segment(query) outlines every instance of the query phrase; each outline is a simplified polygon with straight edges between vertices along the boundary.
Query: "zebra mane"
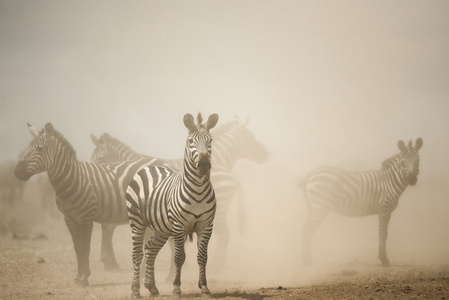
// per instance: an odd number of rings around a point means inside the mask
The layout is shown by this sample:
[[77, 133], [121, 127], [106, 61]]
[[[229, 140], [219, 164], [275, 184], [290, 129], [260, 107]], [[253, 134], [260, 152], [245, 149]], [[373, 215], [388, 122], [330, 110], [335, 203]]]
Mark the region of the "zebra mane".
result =
[[204, 126], [202, 124], [203, 120], [202, 114], [199, 112], [197, 116], [197, 121], [199, 126], [201, 125], [203, 128]]
[[387, 159], [382, 162], [382, 166], [381, 169], [384, 170], [389, 168], [393, 165], [398, 161], [402, 154], [400, 153], [397, 154]]
[[[77, 157], [75, 149], [73, 147], [67, 139], [58, 131], [54, 129], [53, 130], [50, 136], [54, 136], [56, 140], [58, 140], [60, 143], [66, 150], [68, 154], [73, 156], [75, 158]], [[40, 133], [41, 135], [44, 131], [44, 130], [43, 128]]]
[[101, 142], [106, 144], [111, 145], [115, 147], [119, 147], [119, 146], [127, 148], [132, 150], [130, 146], [129, 146], [125, 143], [119, 139], [114, 137], [107, 133], [104, 133], [99, 139]]

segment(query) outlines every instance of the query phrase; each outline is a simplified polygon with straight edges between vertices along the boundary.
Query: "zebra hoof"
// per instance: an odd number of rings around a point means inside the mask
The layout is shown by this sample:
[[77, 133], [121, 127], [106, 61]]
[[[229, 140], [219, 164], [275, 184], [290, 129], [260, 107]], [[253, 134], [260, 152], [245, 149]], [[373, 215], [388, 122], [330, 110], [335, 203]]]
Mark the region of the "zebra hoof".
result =
[[87, 279], [83, 279], [75, 278], [75, 283], [80, 286], [88, 286], [89, 284], [88, 280]]
[[211, 298], [211, 293], [209, 289], [205, 286], [203, 288], [202, 286], [201, 296], [204, 298]]
[[141, 298], [140, 291], [138, 290], [133, 290], [131, 296], [134, 300], [135, 299]]
[[155, 289], [150, 289], [150, 297], [157, 297], [159, 296], [159, 292], [157, 288], [153, 288]]
[[180, 286], [175, 286], [173, 292], [173, 299], [180, 299], [181, 297], [181, 291]]
[[149, 290], [150, 293], [150, 297], [155, 297], [159, 296], [159, 291], [155, 285], [153, 282], [153, 284], [149, 283], [145, 283], [145, 287]]

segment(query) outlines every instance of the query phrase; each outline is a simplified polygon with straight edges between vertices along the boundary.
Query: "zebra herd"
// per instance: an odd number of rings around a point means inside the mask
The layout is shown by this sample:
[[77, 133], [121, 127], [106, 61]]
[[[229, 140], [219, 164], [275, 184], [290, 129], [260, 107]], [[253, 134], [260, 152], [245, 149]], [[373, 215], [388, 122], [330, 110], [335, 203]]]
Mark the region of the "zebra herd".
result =
[[[112, 238], [115, 226], [128, 223], [131, 229], [133, 246], [132, 257], [134, 272], [131, 288], [133, 298], [140, 298], [140, 266], [144, 257], [146, 266], [145, 286], [153, 297], [158, 295], [154, 271], [154, 262], [161, 247], [172, 237], [174, 265], [173, 295], [178, 298], [181, 294], [181, 270], [185, 259], [184, 242], [195, 233], [197, 237], [199, 276], [198, 285], [204, 297], [210, 296], [206, 277], [207, 249], [213, 226], [220, 239], [221, 253], [225, 254], [230, 232], [226, 225], [226, 215], [232, 199], [238, 198], [241, 187], [232, 170], [238, 159], [249, 159], [261, 164], [267, 160], [269, 151], [240, 122], [234, 121], [215, 130], [213, 139], [210, 131], [218, 123], [218, 114], [212, 114], [204, 124], [200, 112], [195, 123], [192, 114], [184, 115], [184, 124], [188, 131], [183, 160], [170, 160], [153, 157], [137, 153], [120, 141], [106, 134], [99, 138], [91, 136], [96, 147], [89, 162], [78, 161], [75, 151], [69, 142], [48, 122], [40, 132], [28, 123], [29, 129], [34, 138], [22, 154], [16, 167], [15, 174], [18, 179], [25, 181], [34, 175], [46, 171], [56, 194], [56, 204], [63, 215], [72, 238], [77, 259], [78, 271], [74, 281], [86, 286], [91, 273], [89, 259], [93, 222], [101, 223], [102, 227], [101, 259], [106, 268], [118, 268], [112, 245]], [[303, 242], [302, 257], [305, 263], [311, 263], [311, 245], [312, 235], [328, 212], [332, 210], [346, 216], [361, 216], [377, 214], [379, 218], [379, 258], [383, 265], [389, 265], [386, 250], [387, 230], [392, 211], [397, 207], [399, 198], [407, 186], [416, 184], [419, 168], [419, 151], [423, 144], [422, 138], [417, 138], [414, 147], [411, 141], [407, 145], [402, 141], [398, 142], [399, 153], [384, 161], [380, 171], [352, 172], [330, 167], [321, 167], [308, 174], [298, 185], [303, 189], [309, 213], [303, 229]], [[143, 235], [148, 228], [151, 233], [147, 242]]]

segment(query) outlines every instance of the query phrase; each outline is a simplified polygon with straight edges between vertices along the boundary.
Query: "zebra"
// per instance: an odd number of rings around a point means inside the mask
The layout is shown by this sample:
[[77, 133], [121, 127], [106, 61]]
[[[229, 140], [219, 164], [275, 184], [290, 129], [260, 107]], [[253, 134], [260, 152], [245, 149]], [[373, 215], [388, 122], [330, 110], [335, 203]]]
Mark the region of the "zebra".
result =
[[202, 116], [199, 112], [197, 118], [198, 124], [196, 125], [192, 114], [186, 114], [183, 120], [188, 132], [185, 149], [183, 169], [179, 170], [163, 166], [151, 166], [143, 168], [136, 174], [126, 190], [126, 199], [133, 244], [132, 256], [134, 273], [131, 287], [133, 298], [140, 298], [140, 267], [143, 255], [142, 248], [144, 232], [148, 226], [153, 232], [145, 246], [145, 260], [146, 266], [145, 287], [149, 289], [151, 296], [160, 295], [155, 283], [154, 264], [156, 256], [169, 237], [173, 235], [175, 246], [175, 273], [173, 297], [181, 297], [181, 269], [185, 259], [184, 245], [187, 235], [196, 233], [197, 237], [199, 274], [198, 284], [203, 296], [210, 297], [210, 292], [207, 286], [206, 272], [207, 254], [208, 243], [211, 236], [216, 207], [215, 194], [210, 179], [212, 144], [212, 138], [210, 131], [218, 121], [218, 114], [211, 114], [206, 123], [202, 124]]
[[[263, 144], [259, 142], [251, 132], [247, 129], [248, 120], [242, 121], [236, 117], [234, 119], [215, 129], [213, 145], [214, 149], [214, 155], [212, 159], [211, 179], [219, 203], [214, 221], [214, 236], [218, 236], [218, 247], [220, 250], [217, 254], [218, 267], [222, 268], [225, 264], [228, 243], [230, 236], [226, 220], [228, 211], [233, 199], [238, 195], [240, 200], [238, 203], [242, 207], [243, 204], [240, 198], [242, 196], [243, 190], [237, 178], [232, 171], [233, 167], [239, 159], [247, 159], [260, 164], [268, 160], [269, 154]], [[98, 138], [91, 133], [91, 138], [96, 147], [91, 156], [91, 161], [96, 163], [109, 164], [129, 160], [142, 159], [140, 158], [151, 157], [137, 152], [123, 142], [105, 132]], [[103, 230], [102, 241], [102, 245], [107, 245], [102, 250], [102, 256], [107, 257], [111, 257], [110, 253], [113, 253], [112, 246], [112, 236], [115, 225], [102, 225]], [[164, 165], [179, 170], [183, 168], [183, 159], [164, 159]], [[245, 226], [243, 214], [244, 214], [244, 208], [239, 206], [239, 216], [241, 229], [243, 230]], [[172, 267], [167, 279], [174, 277], [174, 267]]]
[[126, 162], [112, 165], [103, 165], [78, 161], [74, 148], [54, 127], [52, 123], [47, 123], [40, 132], [34, 127], [28, 124], [29, 129], [34, 138], [20, 157], [15, 170], [15, 175], [19, 180], [26, 181], [33, 175], [46, 171], [56, 194], [56, 203], [59, 210], [63, 213], [65, 221], [72, 238], [77, 259], [78, 270], [75, 279], [76, 284], [89, 285], [88, 278], [91, 274], [89, 260], [91, 236], [94, 222], [103, 223], [124, 224], [128, 223], [128, 218], [125, 199], [125, 190], [136, 171], [145, 166], [159, 161], [152, 158]]
[[328, 212], [332, 210], [342, 215], [350, 217], [373, 215], [378, 215], [379, 225], [378, 237], [379, 241], [378, 256], [383, 266], [389, 266], [390, 262], [386, 253], [386, 244], [388, 229], [388, 224], [392, 213], [397, 207], [399, 198], [408, 185], [412, 186], [416, 184], [419, 171], [419, 151], [423, 144], [422, 138], [417, 138], [413, 147], [411, 139], [407, 146], [404, 141], [399, 140], [397, 145], [400, 152], [384, 161], [380, 170], [361, 172], [353, 172], [332, 167], [319, 167], [304, 177], [298, 185], [303, 189], [308, 210], [308, 215], [303, 230], [302, 256], [304, 263], [311, 264], [311, 242], [313, 234]]

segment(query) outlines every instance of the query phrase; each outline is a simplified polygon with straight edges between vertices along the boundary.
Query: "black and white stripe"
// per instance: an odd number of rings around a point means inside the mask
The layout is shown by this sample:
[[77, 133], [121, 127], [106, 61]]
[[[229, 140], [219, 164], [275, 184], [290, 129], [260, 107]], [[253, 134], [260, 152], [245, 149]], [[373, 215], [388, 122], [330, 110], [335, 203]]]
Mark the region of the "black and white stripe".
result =
[[[247, 122], [242, 122], [236, 117], [232, 121], [225, 124], [214, 130], [214, 142], [213, 140], [214, 153], [212, 160], [211, 180], [214, 186], [215, 193], [219, 203], [214, 222], [214, 237], [218, 242], [217, 247], [221, 250], [216, 252], [216, 262], [218, 267], [221, 268], [225, 265], [228, 243], [230, 236], [227, 219], [230, 205], [236, 197], [239, 202], [239, 222], [242, 231], [245, 223], [244, 217], [245, 213], [242, 197], [242, 188], [238, 179], [232, 171], [233, 167], [239, 159], [246, 159], [260, 163], [264, 162], [268, 157], [268, 152], [266, 149], [247, 128]], [[99, 139], [91, 135], [92, 140], [96, 146], [91, 157], [92, 162], [108, 164], [129, 160], [151, 157], [137, 152], [123, 142], [105, 132]], [[109, 245], [102, 248], [102, 256], [109, 257], [111, 252], [113, 253], [111, 240], [114, 227], [113, 225], [103, 226], [102, 245]], [[183, 159], [163, 159], [163, 165], [172, 167], [179, 170], [183, 168]], [[171, 271], [168, 277], [171, 279], [174, 275]], [[169, 270], [174, 271], [174, 267]]]
[[25, 181], [35, 174], [47, 171], [48, 177], [56, 193], [56, 203], [59, 209], [64, 215], [65, 221], [72, 237], [77, 258], [78, 270], [75, 281], [86, 286], [91, 273], [89, 263], [90, 246], [93, 222], [104, 223], [123, 224], [128, 223], [128, 217], [125, 199], [125, 190], [135, 173], [142, 167], [158, 161], [154, 159], [147, 159], [125, 162], [113, 165], [103, 165], [78, 161], [75, 151], [68, 141], [55, 129], [51, 123], [47, 123], [41, 132], [28, 124], [30, 130], [34, 138], [21, 156], [14, 173], [18, 179]]
[[212, 233], [212, 229], [216, 208], [216, 201], [214, 191], [210, 179], [212, 140], [209, 130], [215, 126], [218, 120], [218, 114], [213, 114], [203, 126], [201, 114], [198, 115], [198, 125], [195, 125], [192, 115], [186, 114], [183, 121], [189, 132], [185, 149], [183, 169], [179, 170], [162, 166], [152, 166], [146, 167], [139, 171], [130, 183], [126, 192], [126, 198], [130, 225], [132, 230], [134, 275], [132, 285], [132, 296], [136, 298], [140, 297], [140, 285], [139, 278], [142, 259], [142, 252], [143, 236], [147, 227], [153, 231], [153, 235], [149, 239], [145, 246], [145, 256], [146, 268], [145, 285], [150, 291], [152, 297], [160, 294], [155, 284], [154, 263], [156, 256], [169, 237], [173, 235], [175, 246], [174, 260], [176, 268], [173, 295], [180, 296], [181, 274], [181, 269], [185, 259], [184, 243], [189, 234], [196, 233], [198, 249], [199, 280], [198, 284], [204, 296], [209, 296], [210, 292], [207, 286], [206, 274], [207, 252], [208, 243]]
[[303, 189], [309, 213], [303, 229], [303, 259], [305, 263], [311, 263], [311, 241], [313, 233], [327, 214], [332, 210], [342, 215], [351, 217], [373, 215], [378, 215], [379, 223], [379, 245], [378, 256], [384, 266], [390, 264], [386, 254], [386, 244], [388, 229], [388, 224], [392, 213], [397, 207], [399, 198], [408, 185], [415, 185], [419, 171], [419, 150], [423, 144], [422, 138], [418, 138], [413, 146], [411, 141], [406, 145], [402, 140], [398, 142], [399, 153], [383, 162], [381, 170], [362, 172], [353, 172], [331, 167], [321, 167], [308, 174], [299, 184]]

